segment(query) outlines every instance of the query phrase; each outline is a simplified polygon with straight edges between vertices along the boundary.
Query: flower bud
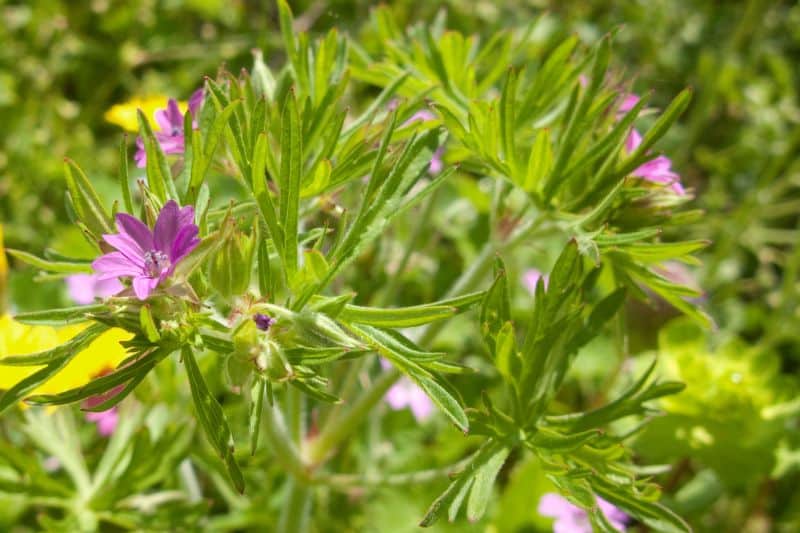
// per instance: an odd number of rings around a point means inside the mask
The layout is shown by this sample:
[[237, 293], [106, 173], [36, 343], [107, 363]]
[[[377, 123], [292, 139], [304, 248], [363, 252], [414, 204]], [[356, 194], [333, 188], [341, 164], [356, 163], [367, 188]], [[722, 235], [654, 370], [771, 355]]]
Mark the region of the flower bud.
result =
[[249, 287], [252, 268], [252, 261], [254, 249], [254, 240], [250, 235], [236, 231], [223, 244], [212, 260], [210, 267], [210, 278], [212, 286], [226, 299], [245, 293]]

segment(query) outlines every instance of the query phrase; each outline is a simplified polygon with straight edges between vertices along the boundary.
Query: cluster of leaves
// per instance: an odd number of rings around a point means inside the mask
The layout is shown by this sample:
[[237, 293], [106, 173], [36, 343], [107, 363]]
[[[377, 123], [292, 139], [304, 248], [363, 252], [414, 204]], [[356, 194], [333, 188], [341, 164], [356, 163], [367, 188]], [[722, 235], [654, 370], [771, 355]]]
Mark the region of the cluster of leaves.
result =
[[[609, 68], [611, 38], [587, 50], [574, 38], [541, 46], [538, 25], [496, 34], [486, 43], [443, 28], [443, 22], [401, 30], [387, 7], [374, 10], [370, 29], [379, 45], [365, 47], [333, 30], [316, 40], [295, 28], [288, 5], [278, 2], [286, 65], [273, 70], [257, 54], [253, 68], [237, 77], [225, 71], [205, 82], [205, 99], [195, 131], [188, 113], [185, 124], [186, 152], [178, 165], [170, 165], [144, 116], [139, 117], [147, 157], [146, 180], [132, 191], [125, 144], [121, 149], [120, 201], [109, 210], [90, 179], [71, 160], [66, 163], [68, 213], [98, 255], [102, 234], [113, 232], [113, 212], [126, 211], [150, 222], [168, 199], [195, 206], [202, 243], [179, 264], [167, 288], [144, 303], [124, 295], [93, 306], [25, 313], [16, 318], [27, 323], [62, 324], [90, 321], [94, 324], [68, 344], [43, 353], [3, 359], [2, 363], [44, 367], [0, 398], [4, 410], [25, 399], [39, 405], [69, 404], [121, 389], [93, 410], [112, 408], [171, 365], [173, 353], [179, 353], [198, 419], [234, 488], [241, 492], [254, 473], [236, 447], [245, 433], [255, 458], [260, 435], [265, 435], [291, 489], [324, 481], [326, 467], [389, 387], [402, 375], [416, 383], [459, 430], [475, 436], [477, 450], [422, 520], [430, 526], [445, 509], [453, 520], [464, 503], [468, 518], [475, 521], [486, 513], [499, 472], [511, 457], [532, 453], [559, 491], [589, 512], [593, 524], [603, 531], [611, 528], [595, 503], [599, 495], [646, 524], [662, 530], [687, 530], [687, 524], [658, 502], [659, 490], [639, 473], [623, 443], [631, 432], [604, 431], [619, 419], [651, 413], [646, 403], [681, 390], [679, 383], [654, 380], [651, 367], [615, 399], [585, 411], [554, 415], [553, 406], [580, 349], [607, 330], [629, 295], [647, 300], [656, 294], [701, 324], [707, 319], [687, 298], [699, 294], [666, 278], [659, 268], [668, 260], [690, 261], [705, 241], [661, 242], [662, 227], [683, 227], [691, 217], [678, 214], [684, 200], [658, 186], [630, 177], [688, 105], [689, 93], [682, 93], [656, 118], [633, 154], [622, 150], [626, 136], [648, 100], [618, 118], [617, 108], [627, 89]], [[401, 306], [393, 296], [407, 284], [403, 268], [391, 273], [372, 256], [395, 245], [404, 250], [399, 265], [407, 265], [439, 193], [460, 196], [464, 184], [487, 184], [493, 190], [486, 216], [475, 217], [482, 237], [449, 288]], [[27, 397], [30, 391], [64, 367], [78, 350], [111, 325], [131, 331], [130, 357], [112, 373], [62, 394]], [[559, 256], [519, 314], [511, 304], [515, 288], [506, 268], [537, 237]], [[482, 374], [494, 384], [479, 403], [467, 384], [466, 350], [436, 351], [434, 342], [447, 325], [463, 318], [485, 347]], [[213, 373], [201, 367], [222, 360], [229, 386], [247, 393], [248, 431], [228, 422], [231, 413], [219, 399]], [[382, 355], [396, 370], [372, 375], [372, 387], [356, 397], [337, 369], [350, 368], [356, 380], [369, 354]], [[53, 275], [90, 271], [88, 262], [66, 257], [38, 257], [15, 251], [15, 257]], [[123, 497], [102, 490], [103, 482], [80, 495], [112, 509]], [[383, 290], [365, 292], [364, 270], [391, 277]], [[428, 171], [429, 161], [444, 146], [448, 170], [432, 177]], [[264, 312], [278, 320], [268, 332], [257, 331], [250, 317]], [[392, 229], [418, 216], [422, 220], [408, 239]], [[228, 205], [213, 192], [225, 181], [236, 191]], [[115, 437], [106, 453], [114, 452], [115, 442], [136, 457], [130, 437]], [[304, 428], [313, 419], [303, 405], [313, 405], [320, 421], [318, 434]], [[377, 94], [365, 105], [354, 96], [377, 86]], [[16, 465], [15, 484], [36, 493]], [[433, 120], [410, 120], [425, 106], [435, 115]], [[302, 515], [304, 506], [293, 506], [291, 491], [286, 508]]]

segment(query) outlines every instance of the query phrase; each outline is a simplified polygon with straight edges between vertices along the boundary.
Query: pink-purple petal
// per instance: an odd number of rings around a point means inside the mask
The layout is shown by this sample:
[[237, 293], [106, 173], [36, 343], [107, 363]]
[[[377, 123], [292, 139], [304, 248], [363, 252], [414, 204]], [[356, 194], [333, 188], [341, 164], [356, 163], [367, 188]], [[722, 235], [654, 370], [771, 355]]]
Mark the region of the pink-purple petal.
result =
[[94, 260], [92, 264], [92, 268], [98, 275], [99, 280], [109, 279], [114, 277], [127, 276], [134, 276], [142, 273], [142, 269], [132, 262], [120, 252], [111, 252], [100, 257]]
[[114, 295], [121, 291], [124, 287], [116, 277], [101, 280], [97, 274], [75, 274], [66, 277], [65, 279], [68, 289], [69, 296], [75, 303], [83, 305], [91, 303], [97, 298], [106, 298]]
[[170, 200], [164, 205], [159, 214], [153, 231], [155, 248], [164, 253], [169, 255], [171, 250], [172, 244], [177, 236], [179, 228], [179, 209], [178, 205], [174, 200]]
[[168, 255], [173, 266], [191, 252], [201, 241], [197, 236], [199, 232], [197, 226], [192, 224], [181, 227], [175, 239], [172, 244]]
[[87, 412], [85, 416], [87, 421], [95, 423], [99, 434], [104, 437], [108, 437], [113, 434], [118, 424], [118, 411], [116, 407], [100, 412]]
[[178, 217], [179, 221], [179, 226], [183, 227], [187, 225], [194, 224], [194, 206], [188, 205], [180, 209]]
[[158, 284], [159, 280], [158, 278], [152, 278], [145, 276], [138, 276], [133, 279], [133, 286], [134, 292], [139, 300], [146, 300]]
[[103, 239], [129, 260], [133, 264], [143, 268], [144, 266], [144, 251], [128, 234], [120, 233], [118, 234], [107, 234], [103, 235]]
[[189, 112], [194, 116], [196, 115], [203, 101], [204, 95], [204, 89], [201, 87], [192, 93], [189, 99], [188, 104]]
[[149, 228], [140, 220], [126, 213], [118, 213], [116, 217], [117, 226], [120, 232], [128, 235], [139, 245], [140, 249], [146, 251], [153, 248], [153, 235]]

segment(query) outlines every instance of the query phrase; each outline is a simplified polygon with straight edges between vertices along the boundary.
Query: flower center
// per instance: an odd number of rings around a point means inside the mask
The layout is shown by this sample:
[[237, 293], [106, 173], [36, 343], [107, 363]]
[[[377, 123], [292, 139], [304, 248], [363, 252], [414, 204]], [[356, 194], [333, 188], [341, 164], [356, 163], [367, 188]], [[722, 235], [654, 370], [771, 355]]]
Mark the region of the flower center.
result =
[[150, 250], [144, 254], [145, 272], [151, 277], [158, 277], [169, 268], [170, 264], [168, 256], [163, 252], [156, 250]]

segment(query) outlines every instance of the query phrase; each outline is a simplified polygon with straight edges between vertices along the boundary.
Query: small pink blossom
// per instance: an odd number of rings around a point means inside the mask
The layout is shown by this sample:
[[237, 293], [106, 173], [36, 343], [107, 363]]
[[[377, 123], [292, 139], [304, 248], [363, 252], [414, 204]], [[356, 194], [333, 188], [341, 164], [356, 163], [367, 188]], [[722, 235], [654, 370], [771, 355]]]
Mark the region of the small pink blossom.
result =
[[[164, 154], [181, 154], [185, 152], [184, 123], [185, 114], [180, 111], [177, 100], [169, 99], [166, 109], [158, 109], [153, 116], [159, 128], [154, 134]], [[187, 113], [191, 113], [193, 130], [198, 128], [196, 116], [204, 96], [203, 88], [194, 91], [189, 100]], [[136, 141], [137, 151], [134, 158], [137, 166], [141, 168], [146, 167], [146, 153], [143, 139], [139, 136]]]
[[[428, 419], [433, 413], [434, 407], [432, 402], [422, 389], [408, 378], [403, 375], [387, 392], [384, 399], [391, 409], [396, 410], [400, 410], [408, 407], [412, 413], [417, 422], [422, 422]], [[391, 365], [383, 359], [380, 359], [381, 365], [384, 369], [388, 369]]]
[[82, 305], [89, 304], [95, 301], [96, 298], [105, 299], [118, 293], [124, 289], [124, 287], [117, 278], [101, 279], [99, 275], [95, 274], [76, 274], [65, 277], [65, 280], [70, 298], [76, 303]]
[[536, 269], [528, 269], [523, 273], [522, 280], [523, 285], [527, 288], [531, 295], [535, 295], [537, 285], [540, 279], [544, 278], [544, 284], [546, 288], [549, 280], [548, 276], [544, 274], [540, 271]]
[[[553, 533], [592, 533], [593, 529], [587, 511], [573, 504], [559, 494], [553, 493], [546, 493], [540, 499], [538, 509], [540, 515], [554, 518]], [[618, 530], [624, 533], [629, 516], [612, 504], [601, 498], [597, 497], [597, 504], [601, 511], [612, 526]]]
[[97, 412], [87, 412], [85, 418], [88, 422], [92, 422], [96, 424], [98, 432], [102, 437], [108, 437], [113, 434], [117, 426], [119, 418], [117, 407], [115, 406], [105, 411]]
[[[669, 186], [677, 195], [685, 195], [685, 190], [680, 181], [680, 176], [671, 169], [671, 160], [665, 156], [659, 155], [636, 168], [631, 175], [644, 179], [653, 183]], [[636, 105], [640, 99], [637, 94], [629, 93], [624, 98], [618, 109], [617, 119], [619, 119]], [[628, 154], [632, 154], [642, 143], [642, 136], [636, 129], [632, 129], [625, 141], [625, 149]]]
[[[676, 194], [681, 195], [685, 194], [685, 190], [680, 181], [680, 176], [671, 169], [671, 160], [665, 156], [660, 155], [644, 163], [635, 169], [632, 173], [633, 175], [655, 183], [669, 186]], [[633, 153], [641, 144], [642, 138], [638, 131], [633, 129], [626, 140], [625, 146], [628, 153]]]
[[[443, 155], [443, 147], [439, 146], [433, 154], [429, 164], [428, 170], [431, 175], [436, 175], [442, 171], [444, 165], [442, 157]], [[401, 125], [405, 126], [413, 123], [419, 121], [423, 122], [436, 119], [436, 117], [432, 112], [426, 109], [422, 109], [413, 114], [413, 115]]]

